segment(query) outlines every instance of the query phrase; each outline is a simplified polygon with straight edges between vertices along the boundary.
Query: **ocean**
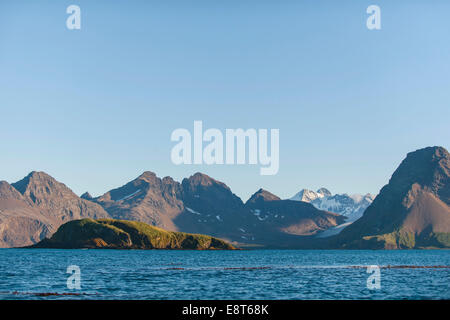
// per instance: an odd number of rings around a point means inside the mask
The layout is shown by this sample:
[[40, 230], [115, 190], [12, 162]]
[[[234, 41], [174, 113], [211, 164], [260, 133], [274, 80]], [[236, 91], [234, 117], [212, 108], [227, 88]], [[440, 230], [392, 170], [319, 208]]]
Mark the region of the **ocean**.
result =
[[[0, 299], [174, 299], [236, 300], [285, 299], [450, 299], [450, 250], [385, 250], [381, 251], [361, 250], [262, 250], [216, 251], [144, 250], [68, 250], [46, 249], [0, 249]], [[378, 266], [380, 272], [368, 273], [367, 266]]]

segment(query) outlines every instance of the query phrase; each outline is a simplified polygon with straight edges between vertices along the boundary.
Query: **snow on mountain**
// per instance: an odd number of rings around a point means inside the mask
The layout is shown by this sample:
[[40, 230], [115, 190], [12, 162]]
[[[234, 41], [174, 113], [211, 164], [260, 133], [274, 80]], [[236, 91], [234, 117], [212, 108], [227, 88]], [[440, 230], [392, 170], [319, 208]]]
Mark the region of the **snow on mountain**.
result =
[[302, 190], [289, 200], [309, 202], [318, 209], [337, 213], [348, 217], [347, 222], [351, 222], [360, 218], [367, 207], [371, 204], [375, 197], [370, 194], [363, 195], [357, 194], [353, 195], [343, 194], [332, 194], [327, 188], [322, 188], [315, 192], [311, 190], [305, 189]]
[[115, 201], [123, 201], [133, 197], [135, 195], [141, 191], [141, 189], [139, 189], [134, 192], [128, 195], [117, 200]]
[[319, 194], [325, 196], [332, 196], [332, 194], [328, 189], [321, 187], [323, 188], [318, 189], [317, 192]]
[[185, 207], [185, 209], [189, 212], [197, 215], [201, 215], [202, 214], [188, 207]]
[[[302, 190], [290, 199], [291, 200], [309, 202], [311, 202], [319, 198], [323, 198], [325, 196], [323, 192], [315, 192], [311, 190], [306, 189], [302, 189]], [[318, 191], [321, 190], [320, 188]]]

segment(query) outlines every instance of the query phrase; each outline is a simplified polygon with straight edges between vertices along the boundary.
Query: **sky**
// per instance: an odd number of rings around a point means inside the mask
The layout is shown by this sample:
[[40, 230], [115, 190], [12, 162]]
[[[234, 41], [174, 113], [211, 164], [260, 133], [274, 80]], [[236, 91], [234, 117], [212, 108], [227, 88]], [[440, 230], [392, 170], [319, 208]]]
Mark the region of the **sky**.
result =
[[[127, 183], [149, 169], [161, 177], [170, 176], [179, 181], [199, 171], [225, 183], [244, 201], [261, 187], [283, 198], [289, 198], [303, 188], [316, 189], [324, 186], [334, 193], [378, 193], [408, 152], [428, 146], [439, 145], [449, 149], [450, 83], [449, 1], [378, 1], [252, 1], [248, 0], [138, 1], [73, 0], [69, 1], [23, 1], [1, 0], [0, 8], [0, 180], [15, 182], [33, 171], [45, 171], [68, 186], [79, 195], [86, 191], [96, 196]], [[277, 175], [260, 176], [260, 165], [174, 165], [169, 155], [175, 143], [169, 139], [176, 128], [186, 128], [192, 132], [194, 120], [202, 120], [204, 128], [231, 129], [280, 129], [280, 167]], [[66, 27], [67, 7], [73, 3], [81, 8], [81, 30], [70, 30]], [[381, 30], [368, 30], [366, 8], [374, 3], [381, 8]]]

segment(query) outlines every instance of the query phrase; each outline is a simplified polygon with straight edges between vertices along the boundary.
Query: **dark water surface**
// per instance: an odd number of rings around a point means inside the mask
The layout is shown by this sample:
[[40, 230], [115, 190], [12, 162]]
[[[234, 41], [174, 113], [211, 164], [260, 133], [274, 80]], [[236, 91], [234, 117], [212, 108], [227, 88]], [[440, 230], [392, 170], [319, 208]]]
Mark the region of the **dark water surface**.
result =
[[[450, 299], [450, 250], [366, 251], [300, 250], [201, 251], [135, 250], [63, 250], [41, 249], [0, 249], [0, 299]], [[367, 285], [368, 274], [366, 268], [369, 264], [381, 266], [381, 290], [368, 290]], [[71, 265], [79, 266], [81, 273], [81, 289], [68, 289], [66, 268]]]

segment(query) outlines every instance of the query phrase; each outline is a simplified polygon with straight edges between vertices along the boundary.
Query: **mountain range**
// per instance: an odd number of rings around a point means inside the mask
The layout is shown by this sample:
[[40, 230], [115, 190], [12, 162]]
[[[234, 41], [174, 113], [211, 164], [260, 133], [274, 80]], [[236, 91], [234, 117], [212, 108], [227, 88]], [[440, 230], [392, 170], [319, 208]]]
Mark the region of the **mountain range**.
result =
[[[20, 181], [10, 184], [4, 181], [0, 182], [0, 247], [14, 247], [31, 245], [45, 238], [50, 238], [57, 228], [68, 221], [87, 218], [96, 219], [114, 219], [138, 221], [167, 230], [208, 235], [229, 241], [236, 246], [248, 247], [299, 248], [405, 248], [450, 246], [449, 179], [449, 153], [443, 147], [429, 147], [408, 154], [388, 183], [374, 200], [371, 195], [360, 196], [334, 195], [323, 187], [316, 192], [305, 189], [289, 200], [283, 200], [266, 190], [257, 190], [245, 204], [226, 184], [201, 173], [197, 173], [178, 182], [169, 177], [160, 178], [151, 172], [145, 172], [135, 179], [98, 197], [86, 193], [79, 197], [66, 186], [44, 172], [33, 172]], [[364, 214], [357, 220], [364, 208]]]
[[280, 199], [266, 191], [259, 190], [245, 203], [231, 191], [227, 185], [199, 172], [179, 183], [168, 177], [160, 178], [151, 172], [145, 172], [135, 179], [121, 187], [112, 190], [99, 197], [93, 197], [86, 193], [79, 197], [66, 186], [44, 172], [32, 172], [22, 180], [12, 184], [1, 182], [0, 187], [0, 247], [26, 246], [50, 237], [60, 225], [71, 220], [87, 218], [97, 219], [108, 218], [137, 221], [167, 230], [209, 235], [227, 240], [241, 246], [290, 247], [300, 239], [317, 233], [344, 222], [345, 217], [334, 213], [322, 211], [307, 203]]

